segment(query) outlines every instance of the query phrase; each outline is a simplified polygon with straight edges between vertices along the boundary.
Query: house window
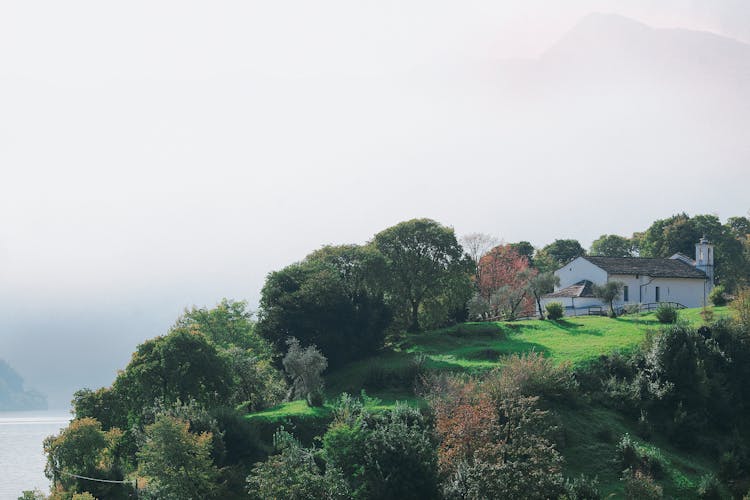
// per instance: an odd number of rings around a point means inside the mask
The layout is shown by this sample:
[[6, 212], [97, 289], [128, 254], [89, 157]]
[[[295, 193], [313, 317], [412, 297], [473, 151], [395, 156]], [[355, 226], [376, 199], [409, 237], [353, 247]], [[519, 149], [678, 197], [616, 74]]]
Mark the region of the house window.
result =
[[623, 289], [623, 297], [625, 302], [628, 302], [629, 300], [629, 291], [628, 286], [624, 286]]
[[661, 287], [657, 286], [655, 288], [655, 301], [658, 302], [660, 301], [660, 288]]

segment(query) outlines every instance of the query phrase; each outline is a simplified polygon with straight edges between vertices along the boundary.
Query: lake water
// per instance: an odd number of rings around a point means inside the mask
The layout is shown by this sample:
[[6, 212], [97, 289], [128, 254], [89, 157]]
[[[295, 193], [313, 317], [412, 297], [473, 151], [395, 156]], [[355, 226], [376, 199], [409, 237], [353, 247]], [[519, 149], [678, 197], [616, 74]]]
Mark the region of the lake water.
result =
[[44, 475], [44, 468], [46, 459], [43, 452], [43, 441], [48, 435], [58, 434], [61, 428], [65, 427], [71, 418], [70, 414], [63, 410], [50, 411], [16, 412], [0, 412], [0, 500], [16, 500], [23, 490], [38, 488], [47, 494], [49, 490], [49, 481]]

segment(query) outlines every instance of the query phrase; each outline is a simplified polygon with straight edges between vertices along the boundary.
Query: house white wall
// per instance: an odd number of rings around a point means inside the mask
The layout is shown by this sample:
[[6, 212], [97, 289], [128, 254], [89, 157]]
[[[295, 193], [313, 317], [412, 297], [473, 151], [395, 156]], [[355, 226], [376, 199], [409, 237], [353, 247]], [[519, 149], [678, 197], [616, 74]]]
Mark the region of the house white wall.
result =
[[623, 282], [628, 288], [629, 301], [625, 301], [623, 293], [615, 303], [616, 307], [628, 304], [647, 303], [656, 302], [656, 286], [660, 289], [659, 302], [676, 302], [689, 307], [702, 307], [704, 303], [704, 280], [691, 278], [652, 278], [648, 276], [622, 275], [610, 275], [608, 280]]
[[560, 284], [554, 289], [556, 291], [576, 283], [584, 279], [591, 281], [597, 284], [604, 284], [607, 280], [607, 273], [602, 269], [582, 257], [578, 257], [560, 269], [556, 270], [554, 274], [560, 278]]
[[704, 305], [704, 288], [705, 280], [688, 278], [656, 278], [642, 288], [644, 296], [643, 302], [656, 302], [656, 287], [658, 286], [660, 290], [659, 298], [661, 302], [676, 302], [684, 305], [688, 307], [700, 307]]

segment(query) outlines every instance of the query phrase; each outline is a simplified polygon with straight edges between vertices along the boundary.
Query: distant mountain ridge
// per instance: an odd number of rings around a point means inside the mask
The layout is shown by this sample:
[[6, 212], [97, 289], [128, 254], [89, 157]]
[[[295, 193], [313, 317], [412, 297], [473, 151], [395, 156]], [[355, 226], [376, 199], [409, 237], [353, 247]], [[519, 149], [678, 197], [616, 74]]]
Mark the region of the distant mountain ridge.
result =
[[22, 377], [4, 360], [0, 359], [0, 411], [35, 410], [47, 409], [47, 401], [45, 396], [35, 391], [28, 391], [24, 389]]
[[646, 69], [660, 73], [660, 69], [677, 70], [687, 77], [706, 77], [715, 72], [727, 76], [732, 76], [744, 80], [750, 79], [750, 45], [736, 40], [709, 32], [670, 28], [653, 28], [632, 19], [612, 14], [591, 14], [585, 17], [555, 44], [542, 54], [540, 61], [546, 64], [564, 64], [577, 66], [593, 64], [605, 64], [607, 68]]

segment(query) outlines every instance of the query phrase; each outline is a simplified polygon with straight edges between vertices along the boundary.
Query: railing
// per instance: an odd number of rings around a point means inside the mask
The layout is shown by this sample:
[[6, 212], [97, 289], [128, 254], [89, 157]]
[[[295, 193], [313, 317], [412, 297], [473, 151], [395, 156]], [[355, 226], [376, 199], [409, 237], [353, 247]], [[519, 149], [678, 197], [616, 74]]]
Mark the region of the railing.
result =
[[[615, 307], [615, 311], [618, 316], [623, 314], [630, 313], [649, 312], [657, 310], [659, 306], [664, 305], [670, 306], [676, 309], [683, 309], [687, 306], [676, 302], [651, 302], [653, 303], [632, 304], [628, 306], [619, 306]], [[609, 305], [598, 306], [576, 307], [575, 309], [569, 306], [565, 308], [565, 316], [606, 316], [609, 312]]]
[[659, 308], [659, 306], [665, 305], [670, 306], [676, 309], [683, 309], [687, 307], [682, 304], [675, 302], [651, 302], [653, 303], [637, 304], [633, 304], [639, 306], [637, 312], [649, 312], [655, 310]]

